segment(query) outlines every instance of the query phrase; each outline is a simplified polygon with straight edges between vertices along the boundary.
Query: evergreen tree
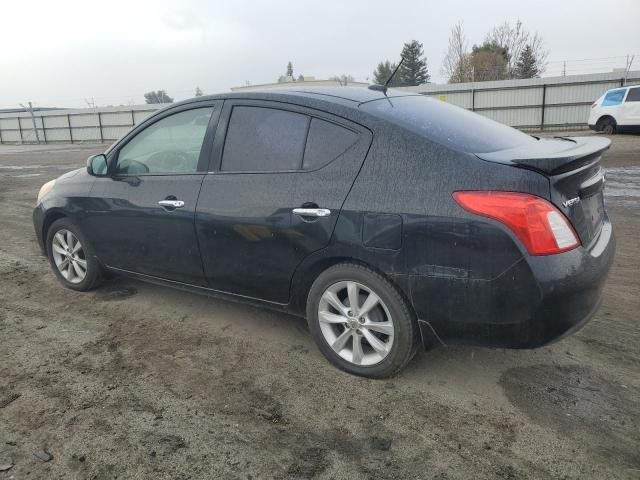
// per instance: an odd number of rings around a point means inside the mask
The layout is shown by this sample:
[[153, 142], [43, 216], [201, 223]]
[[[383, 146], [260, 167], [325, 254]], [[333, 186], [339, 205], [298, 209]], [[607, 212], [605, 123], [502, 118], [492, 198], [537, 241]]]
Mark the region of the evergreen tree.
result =
[[286, 76], [286, 77], [290, 77], [293, 78], [293, 68], [292, 63], [290, 60], [287, 65]]
[[534, 78], [539, 76], [538, 62], [533, 49], [529, 43], [523, 50], [516, 64], [514, 72], [515, 78], [521, 79]]
[[[384, 85], [391, 75], [395, 69], [397, 65], [394, 63], [392, 63], [388, 60], [379, 63], [377, 67], [373, 72], [373, 76], [375, 84]], [[397, 85], [397, 74], [396, 77], [391, 83], [390, 86]]]
[[203, 96], [203, 91], [198, 87], [197, 86], [195, 92], [194, 96], [197, 97]]
[[413, 39], [411, 42], [405, 43], [401, 54], [404, 60], [397, 74], [399, 77], [399, 83], [403, 86], [417, 86], [428, 82], [430, 78], [427, 67], [427, 62], [423, 50], [423, 44]]

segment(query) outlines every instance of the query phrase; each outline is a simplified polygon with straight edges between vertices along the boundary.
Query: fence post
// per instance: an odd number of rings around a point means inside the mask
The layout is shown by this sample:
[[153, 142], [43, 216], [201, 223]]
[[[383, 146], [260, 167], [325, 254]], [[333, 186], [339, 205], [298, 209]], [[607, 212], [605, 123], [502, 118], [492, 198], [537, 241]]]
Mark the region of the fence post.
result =
[[475, 111], [475, 90], [472, 86], [471, 92], [472, 96], [472, 112]]
[[544, 130], [545, 114], [546, 94], [546, 92], [547, 84], [543, 84], [542, 99], [541, 113], [541, 117], [540, 130], [542, 131]]
[[19, 116], [17, 117], [19, 133], [20, 137], [20, 143], [23, 144], [24, 142], [22, 129], [20, 117]]
[[3, 142], [2, 137], [2, 129], [0, 126], [0, 146]]
[[71, 128], [70, 116], [68, 113], [66, 116], [67, 118], [69, 134], [70, 138], [70, 142], [73, 143], [72, 126]]
[[97, 112], [98, 116], [98, 120], [100, 137], [100, 142], [103, 143], [104, 143], [103, 129], [102, 125], [101, 116], [101, 112]]
[[131, 110], [131, 126], [135, 126], [135, 121], [134, 110]]
[[46, 131], [45, 120], [44, 122], [44, 118], [41, 114], [41, 119], [43, 134], [43, 140], [46, 145], [47, 142]]

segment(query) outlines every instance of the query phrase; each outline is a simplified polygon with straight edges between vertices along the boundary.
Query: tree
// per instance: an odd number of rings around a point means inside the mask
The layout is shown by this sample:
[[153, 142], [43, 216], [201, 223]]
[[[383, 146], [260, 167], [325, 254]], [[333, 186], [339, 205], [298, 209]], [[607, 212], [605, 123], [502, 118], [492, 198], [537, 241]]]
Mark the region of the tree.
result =
[[519, 79], [523, 79], [539, 77], [538, 64], [535, 54], [531, 45], [527, 45], [523, 50], [515, 66], [514, 77]]
[[423, 52], [423, 44], [413, 39], [412, 41], [404, 44], [401, 56], [405, 59], [397, 74], [399, 77], [399, 83], [403, 86], [417, 86], [428, 82], [430, 78], [427, 67], [427, 62]]
[[294, 75], [293, 72], [293, 68], [292, 63], [290, 60], [287, 65], [286, 76], [287, 77], [291, 77], [292, 79]]
[[495, 44], [485, 41], [481, 46], [475, 45], [474, 44], [470, 58], [473, 80], [478, 81], [502, 80], [508, 78], [508, 74], [507, 67], [510, 55], [506, 49]]
[[304, 76], [301, 74], [300, 74], [297, 79], [297, 81], [304, 81]]
[[[391, 75], [397, 66], [395, 63], [391, 63], [388, 59], [383, 62], [380, 62], [376, 68], [373, 73], [374, 82], [380, 85], [384, 85]], [[396, 73], [396, 77], [390, 82], [390, 86], [398, 86], [398, 76]]]
[[173, 103], [174, 99], [168, 96], [165, 90], [154, 91], [148, 92], [144, 94], [145, 102], [148, 104], [150, 104]]
[[330, 77], [329, 80], [337, 81], [340, 85], [345, 86], [346, 86], [350, 83], [355, 81], [354, 77], [348, 74], [343, 74], [338, 76], [338, 75]]
[[509, 57], [506, 68], [508, 78], [515, 78], [516, 65], [520, 58], [524, 49], [529, 45], [536, 60], [536, 68], [539, 75], [545, 72], [547, 63], [548, 51], [545, 49], [542, 37], [537, 33], [532, 34], [525, 29], [521, 21], [517, 20], [514, 26], [505, 21], [502, 25], [496, 27], [486, 36], [485, 43], [491, 43], [503, 48], [509, 53]]
[[197, 86], [195, 92], [194, 96], [197, 97], [203, 96], [203, 91], [198, 87]]
[[473, 80], [472, 75], [472, 67], [471, 56], [468, 50], [468, 41], [463, 30], [462, 23], [460, 22], [451, 28], [451, 33], [448, 48], [442, 66], [442, 71], [443, 75], [447, 76], [449, 83], [456, 83], [469, 82]]

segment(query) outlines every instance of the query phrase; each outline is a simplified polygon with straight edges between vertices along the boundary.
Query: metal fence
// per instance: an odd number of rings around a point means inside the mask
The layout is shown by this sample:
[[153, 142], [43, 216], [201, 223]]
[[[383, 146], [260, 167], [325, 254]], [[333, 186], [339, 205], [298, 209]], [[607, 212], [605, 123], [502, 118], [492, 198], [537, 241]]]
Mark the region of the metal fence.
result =
[[525, 130], [564, 129], [573, 129], [586, 128], [591, 104], [603, 94], [606, 90], [626, 85], [640, 84], [640, 71], [618, 72], [529, 79], [436, 85], [432, 84], [404, 88], [406, 90], [436, 97], [442, 100], [473, 111], [505, 124]]
[[[452, 84], [428, 84], [416, 87], [407, 87], [405, 90], [432, 96], [473, 111], [508, 125], [525, 130], [564, 129], [586, 128], [591, 104], [607, 90], [624, 85], [640, 84], [640, 71], [631, 71], [624, 76], [624, 72], [617, 72], [531, 79]], [[35, 143], [38, 137], [44, 143], [63, 142], [111, 142], [116, 140], [163, 105], [139, 105], [122, 107], [104, 107], [92, 109], [59, 110], [35, 112], [37, 138], [30, 113], [0, 113], [0, 143]]]
[[32, 119], [29, 113], [22, 113], [0, 114], [0, 143], [36, 143], [38, 137], [42, 143], [110, 142], [115, 141], [127, 132], [131, 127], [140, 123], [147, 117], [164, 105], [140, 105], [123, 107], [106, 107], [91, 109], [57, 110], [34, 112], [37, 134], [35, 133]]

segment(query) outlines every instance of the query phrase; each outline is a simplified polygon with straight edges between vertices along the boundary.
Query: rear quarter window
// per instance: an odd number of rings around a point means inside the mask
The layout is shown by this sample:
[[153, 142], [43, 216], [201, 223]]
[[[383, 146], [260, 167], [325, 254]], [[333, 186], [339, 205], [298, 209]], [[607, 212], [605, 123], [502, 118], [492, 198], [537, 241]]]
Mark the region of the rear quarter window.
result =
[[389, 121], [453, 150], [471, 153], [487, 153], [516, 147], [528, 143], [536, 142], [534, 138], [515, 129], [459, 107], [454, 106], [442, 101], [420, 95], [415, 95], [377, 100], [362, 104], [360, 108], [371, 114]]
[[345, 128], [329, 122], [315, 118], [312, 118], [311, 122], [304, 155], [303, 164], [303, 169], [308, 170], [314, 170], [320, 168], [329, 163], [341, 155], [353, 145], [358, 139], [358, 134]]

